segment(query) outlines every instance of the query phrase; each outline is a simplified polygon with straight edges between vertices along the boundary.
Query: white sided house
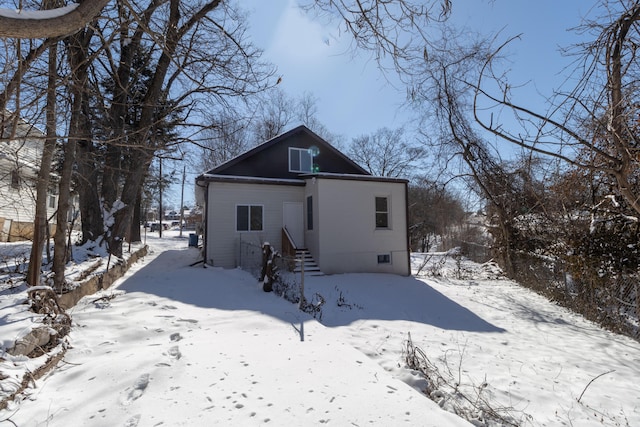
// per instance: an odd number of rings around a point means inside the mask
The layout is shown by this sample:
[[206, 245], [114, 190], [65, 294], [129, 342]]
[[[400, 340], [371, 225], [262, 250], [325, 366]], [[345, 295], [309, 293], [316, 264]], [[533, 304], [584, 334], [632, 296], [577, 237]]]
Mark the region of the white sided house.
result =
[[[33, 237], [33, 222], [35, 218], [36, 192], [36, 185], [43, 149], [44, 134], [34, 126], [21, 119], [13, 120], [10, 113], [0, 114], [0, 241], [9, 241], [28, 240]], [[53, 214], [57, 207], [57, 196], [54, 191], [50, 191], [47, 199], [48, 217], [52, 217], [52, 229], [55, 221]]]
[[407, 209], [407, 180], [372, 176], [342, 153], [304, 126], [300, 126], [266, 142], [196, 178], [197, 197], [204, 207], [204, 261], [208, 264], [225, 268], [253, 266], [260, 261], [262, 244], [268, 242], [286, 258], [293, 258], [297, 252], [310, 254], [320, 271], [325, 274], [372, 272], [410, 275]]

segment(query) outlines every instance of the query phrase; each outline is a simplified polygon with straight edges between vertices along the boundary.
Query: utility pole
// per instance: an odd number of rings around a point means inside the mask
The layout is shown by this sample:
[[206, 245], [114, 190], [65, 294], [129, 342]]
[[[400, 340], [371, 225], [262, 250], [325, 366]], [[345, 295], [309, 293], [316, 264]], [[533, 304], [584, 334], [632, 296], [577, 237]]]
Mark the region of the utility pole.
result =
[[186, 177], [186, 165], [183, 165], [183, 171], [182, 184], [181, 191], [180, 212], [180, 226], [179, 224], [180, 230], [179, 237], [182, 237], [184, 220], [184, 189]]
[[162, 184], [163, 180], [162, 169], [162, 158], [163, 157], [159, 156], [159, 173], [160, 177], [159, 186], [159, 237], [162, 238], [162, 234], [163, 224], [162, 220], [163, 218], [163, 207], [162, 198], [163, 188]]

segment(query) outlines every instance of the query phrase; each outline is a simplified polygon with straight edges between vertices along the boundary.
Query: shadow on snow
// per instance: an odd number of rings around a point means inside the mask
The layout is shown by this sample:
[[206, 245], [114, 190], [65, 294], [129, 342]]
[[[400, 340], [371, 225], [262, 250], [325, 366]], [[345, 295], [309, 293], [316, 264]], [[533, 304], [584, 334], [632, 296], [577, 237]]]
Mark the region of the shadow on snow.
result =
[[[427, 324], [446, 330], [456, 330], [474, 332], [504, 332], [504, 330], [487, 322], [471, 311], [432, 288], [425, 282], [412, 277], [407, 277], [385, 274], [345, 274], [320, 278], [310, 278], [306, 280], [312, 288], [327, 300], [323, 313], [322, 323], [327, 326], [343, 326], [364, 318], [387, 320], [402, 320]], [[323, 283], [315, 283], [319, 279]]]
[[[504, 330], [485, 321], [469, 310], [436, 291], [424, 282], [414, 278], [383, 274], [342, 274], [338, 275], [306, 278], [305, 284], [307, 300], [316, 292], [323, 296], [325, 301], [321, 323], [329, 327], [343, 326], [358, 320], [370, 319], [418, 322], [431, 325], [445, 330], [457, 330], [475, 332], [504, 332]], [[119, 289], [129, 292], [141, 292], [200, 307], [224, 310], [248, 310], [263, 313], [287, 322], [298, 321], [303, 314], [297, 311], [297, 306], [271, 293], [264, 293], [256, 278], [239, 269], [203, 268], [202, 264], [193, 267], [189, 265], [198, 260], [199, 252], [192, 247], [185, 250], [172, 250], [164, 252], [121, 284]]]

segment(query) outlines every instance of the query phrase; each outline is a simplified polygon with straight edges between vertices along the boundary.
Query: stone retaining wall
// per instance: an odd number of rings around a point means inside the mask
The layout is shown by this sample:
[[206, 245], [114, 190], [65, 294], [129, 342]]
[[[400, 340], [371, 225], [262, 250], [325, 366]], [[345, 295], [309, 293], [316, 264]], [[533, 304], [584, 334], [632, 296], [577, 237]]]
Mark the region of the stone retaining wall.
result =
[[113, 265], [105, 272], [91, 277], [75, 288], [71, 291], [58, 296], [58, 302], [60, 306], [66, 310], [76, 305], [79, 300], [85, 296], [93, 294], [103, 289], [108, 289], [113, 283], [124, 275], [131, 265], [147, 254], [148, 247], [146, 245], [132, 254], [125, 262]]
[[[124, 275], [131, 265], [147, 254], [148, 248], [149, 247], [145, 246], [135, 252], [124, 262], [111, 266], [106, 272], [92, 276], [70, 292], [57, 296], [59, 306], [66, 310], [76, 305], [79, 300], [85, 296], [93, 294], [100, 290], [109, 288], [115, 281]], [[52, 329], [45, 326], [35, 328], [28, 334], [17, 341], [12, 348], [8, 349], [6, 352], [12, 355], [29, 355], [33, 350], [46, 344], [50, 341]]]

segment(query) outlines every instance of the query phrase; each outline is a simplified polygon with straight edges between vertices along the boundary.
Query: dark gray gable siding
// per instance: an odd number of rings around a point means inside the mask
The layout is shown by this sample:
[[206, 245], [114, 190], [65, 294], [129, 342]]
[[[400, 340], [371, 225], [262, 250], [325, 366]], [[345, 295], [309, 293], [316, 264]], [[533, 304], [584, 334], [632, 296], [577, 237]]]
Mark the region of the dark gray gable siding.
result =
[[310, 130], [305, 126], [299, 126], [262, 144], [247, 152], [211, 170], [207, 174], [293, 179], [297, 178], [302, 174], [289, 172], [289, 147], [308, 149], [312, 147], [318, 147], [319, 153], [314, 159], [314, 163], [318, 165], [320, 173], [354, 174], [361, 175], [369, 175], [369, 173]]

